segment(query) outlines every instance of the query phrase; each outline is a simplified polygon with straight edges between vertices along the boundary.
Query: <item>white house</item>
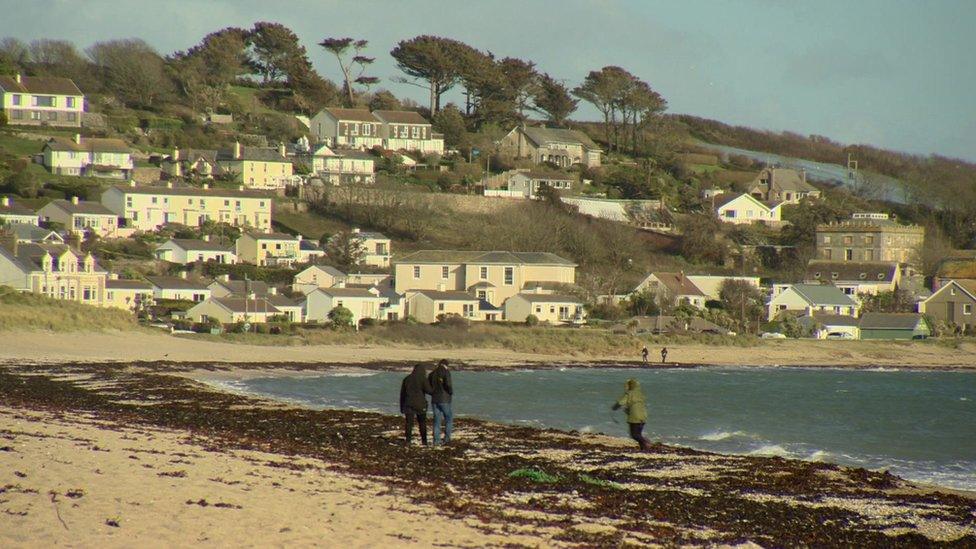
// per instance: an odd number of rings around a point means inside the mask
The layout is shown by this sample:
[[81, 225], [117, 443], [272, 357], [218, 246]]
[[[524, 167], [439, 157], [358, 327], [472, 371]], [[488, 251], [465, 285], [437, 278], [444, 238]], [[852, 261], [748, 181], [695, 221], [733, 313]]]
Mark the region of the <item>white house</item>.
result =
[[768, 305], [768, 320], [772, 321], [785, 312], [795, 312], [801, 315], [809, 315], [817, 313], [827, 313], [857, 317], [859, 312], [859, 306], [852, 298], [834, 286], [810, 284], [796, 284], [789, 287], [771, 299]]
[[326, 265], [311, 265], [294, 276], [292, 287], [293, 291], [300, 292], [306, 294], [316, 289], [333, 287], [346, 280], [347, 275], [334, 267]]
[[336, 307], [342, 306], [352, 312], [354, 325], [358, 325], [361, 319], [368, 318], [378, 320], [382, 318], [381, 309], [386, 299], [375, 289], [331, 287], [329, 288], [318, 288], [305, 296], [304, 314], [306, 322], [329, 322], [328, 314]]
[[821, 313], [815, 313], [812, 315], [806, 315], [798, 318], [798, 322], [809, 332], [811, 336], [817, 339], [826, 339], [829, 337], [838, 337], [855, 340], [860, 339], [859, 319], [849, 315], [841, 315]]
[[177, 223], [193, 227], [201, 226], [208, 221], [231, 224], [240, 227], [249, 227], [261, 231], [271, 231], [272, 205], [271, 195], [267, 192], [246, 190], [241, 185], [235, 189], [211, 188], [207, 183], [200, 187], [176, 187], [169, 183], [165, 186], [137, 186], [133, 182], [129, 185], [114, 186], [101, 194], [101, 203], [120, 218], [125, 219], [125, 226], [144, 231], [152, 231], [167, 223]]
[[318, 112], [311, 120], [311, 129], [318, 140], [332, 147], [367, 149], [377, 146], [383, 146], [383, 138], [381, 134], [382, 122], [366, 109], [354, 109], [327, 107]]
[[204, 235], [203, 239], [171, 239], [157, 247], [154, 254], [157, 259], [185, 265], [196, 262], [212, 262], [226, 264], [232, 264], [237, 263], [237, 255], [230, 246], [223, 246], [215, 242], [211, 242], [208, 235]]
[[861, 295], [875, 295], [881, 292], [890, 292], [895, 290], [901, 282], [901, 270], [897, 262], [845, 262], [821, 260], [811, 260], [808, 264], [804, 278], [804, 282], [810, 284], [831, 284], [856, 299]]
[[423, 154], [437, 154], [442, 155], [444, 151], [444, 143], [443, 136], [434, 133], [431, 123], [418, 113], [414, 111], [402, 111], [378, 110], [371, 113], [382, 122], [381, 132], [384, 139], [384, 148], [391, 150], [415, 151]]
[[558, 294], [538, 293], [519, 293], [507, 299], [503, 306], [505, 320], [513, 322], [524, 322], [531, 315], [535, 316], [538, 321], [553, 324], [582, 324], [585, 319], [585, 313], [582, 302], [576, 297]]
[[241, 297], [227, 297], [219, 298], [211, 297], [188, 309], [186, 313], [186, 318], [194, 322], [206, 322], [213, 320], [226, 324], [241, 322], [256, 323], [265, 323], [277, 317], [284, 316], [282, 312], [265, 298], [246, 299]]
[[205, 282], [196, 280], [188, 279], [183, 272], [180, 276], [150, 276], [145, 278], [153, 286], [153, 296], [155, 300], [181, 300], [199, 302], [205, 301], [211, 297], [211, 291]]
[[325, 182], [335, 185], [355, 183], [368, 184], [375, 183], [375, 156], [367, 152], [351, 149], [334, 151], [324, 144], [320, 144], [311, 148], [307, 155], [303, 155], [310, 163], [309, 169]]
[[685, 303], [703, 310], [709, 297], [699, 288], [683, 272], [676, 273], [656, 272], [648, 275], [633, 289], [632, 293], [639, 293], [643, 291], [647, 291], [670, 304], [675, 306]]
[[737, 194], [731, 193], [724, 193], [713, 198], [713, 210], [721, 221], [734, 224], [750, 224], [756, 222], [775, 224], [781, 222], [781, 204], [767, 204], [746, 193]]
[[98, 202], [91, 202], [81, 201], [76, 197], [72, 197], [71, 201], [60, 199], [53, 200], [38, 210], [38, 214], [45, 223], [55, 222], [63, 225], [65, 229], [75, 232], [82, 233], [90, 232], [102, 237], [113, 237], [118, 236], [118, 218], [114, 213]]
[[30, 209], [15, 203], [6, 195], [0, 198], [0, 224], [10, 225], [25, 224], [39, 226], [39, 215]]
[[21, 125], [71, 127], [80, 127], [84, 105], [84, 95], [70, 78], [25, 76], [18, 73], [13, 75], [0, 75], [0, 110], [5, 114], [10, 125]]
[[76, 134], [71, 138], [56, 137], [49, 140], [43, 147], [43, 164], [52, 174], [63, 175], [103, 177], [118, 179], [129, 179], [134, 168], [130, 149], [123, 140], [111, 138], [88, 138]]

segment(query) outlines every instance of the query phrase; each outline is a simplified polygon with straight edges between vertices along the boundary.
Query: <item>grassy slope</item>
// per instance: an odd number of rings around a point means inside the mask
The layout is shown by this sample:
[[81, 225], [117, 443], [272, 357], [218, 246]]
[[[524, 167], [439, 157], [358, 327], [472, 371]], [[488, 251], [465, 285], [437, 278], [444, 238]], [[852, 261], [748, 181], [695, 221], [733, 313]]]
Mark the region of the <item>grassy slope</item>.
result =
[[32, 294], [21, 293], [6, 286], [0, 286], [0, 331], [21, 330], [48, 330], [60, 332], [79, 331], [126, 330], [138, 328], [133, 315], [121, 310], [95, 307], [72, 302], [52, 299]]

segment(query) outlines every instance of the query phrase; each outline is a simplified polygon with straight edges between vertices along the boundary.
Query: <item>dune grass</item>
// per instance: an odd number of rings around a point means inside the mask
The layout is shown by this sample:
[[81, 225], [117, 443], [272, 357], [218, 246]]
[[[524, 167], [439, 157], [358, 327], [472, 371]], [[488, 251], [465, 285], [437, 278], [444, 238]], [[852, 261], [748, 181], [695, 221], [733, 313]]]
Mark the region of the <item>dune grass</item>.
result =
[[73, 302], [53, 299], [29, 293], [22, 293], [6, 286], [0, 286], [0, 331], [27, 330], [31, 331], [46, 330], [57, 332], [101, 331], [112, 330], [136, 330], [138, 326], [132, 314], [118, 309], [96, 307]]

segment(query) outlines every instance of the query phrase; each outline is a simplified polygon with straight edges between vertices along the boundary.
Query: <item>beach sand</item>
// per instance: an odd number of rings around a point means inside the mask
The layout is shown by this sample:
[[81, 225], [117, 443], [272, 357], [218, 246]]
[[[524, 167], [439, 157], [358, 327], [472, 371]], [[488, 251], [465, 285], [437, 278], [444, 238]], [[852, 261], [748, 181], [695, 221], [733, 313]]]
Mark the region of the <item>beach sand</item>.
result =
[[[514, 352], [502, 349], [435, 349], [398, 346], [318, 346], [269, 346], [214, 342], [141, 331], [83, 333], [17, 332], [0, 332], [0, 362], [17, 363], [58, 363], [75, 361], [155, 361], [252, 363], [263, 362], [299, 362], [360, 363], [382, 361], [427, 361], [442, 357], [461, 362], [486, 366], [498, 366], [546, 363], [576, 364], [605, 362], [638, 361], [638, 348], [633, 357], [605, 356], [544, 355]], [[957, 349], [929, 343], [902, 344], [897, 342], [788, 340], [784, 341], [764, 341], [753, 347], [741, 347], [700, 345], [669, 345], [669, 362], [680, 364], [749, 365], [762, 366], [824, 366], [946, 368], [976, 368], [976, 346], [968, 342]]]
[[499, 546], [512, 543], [534, 544], [545, 539], [497, 531], [473, 518], [451, 519], [430, 505], [415, 503], [383, 483], [344, 473], [335, 466], [315, 459], [284, 456], [264, 452], [216, 449], [184, 432], [154, 428], [126, 428], [81, 414], [58, 414], [0, 407], [0, 547], [99, 547], [166, 546], [298, 546], [327, 545], [339, 547], [408, 546], [430, 547], [439, 544], [458, 547]]

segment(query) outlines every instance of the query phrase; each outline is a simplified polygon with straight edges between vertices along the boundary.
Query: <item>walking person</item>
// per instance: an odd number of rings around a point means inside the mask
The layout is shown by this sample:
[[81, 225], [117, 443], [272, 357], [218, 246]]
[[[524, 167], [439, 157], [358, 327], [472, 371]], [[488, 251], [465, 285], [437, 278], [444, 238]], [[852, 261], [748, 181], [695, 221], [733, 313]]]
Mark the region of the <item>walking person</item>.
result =
[[647, 412], [645, 398], [638, 381], [632, 378], [626, 381], [626, 390], [623, 396], [614, 405], [611, 409], [616, 410], [623, 408], [627, 416], [627, 422], [629, 425], [629, 435], [639, 444], [641, 451], [647, 451], [650, 446], [650, 442], [642, 435], [647, 418]]
[[417, 421], [423, 446], [428, 446], [426, 421], [427, 405], [426, 395], [431, 394], [432, 390], [426, 374], [425, 367], [421, 364], [416, 364], [412, 372], [405, 377], [401, 385], [400, 400], [400, 411], [405, 417], [405, 445], [410, 446], [413, 423]]
[[648, 363], [648, 359], [649, 351], [647, 347], [648, 346], [644, 346], [641, 352], [642, 358], [645, 365]]
[[661, 353], [662, 363], [666, 363], [667, 362], [668, 350], [666, 347], [662, 347]]
[[441, 423], [444, 422], [444, 431], [443, 444], [450, 444], [453, 422], [453, 417], [451, 405], [453, 394], [453, 386], [447, 360], [442, 359], [428, 377], [428, 380], [432, 390], [431, 395], [431, 402], [433, 410], [433, 446], [438, 446], [441, 433]]

